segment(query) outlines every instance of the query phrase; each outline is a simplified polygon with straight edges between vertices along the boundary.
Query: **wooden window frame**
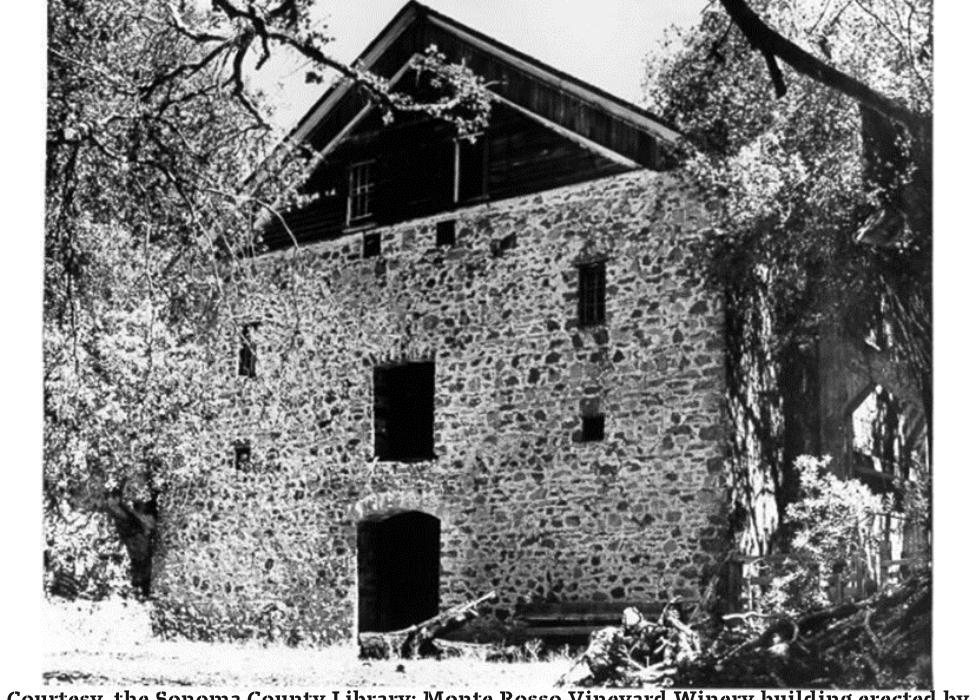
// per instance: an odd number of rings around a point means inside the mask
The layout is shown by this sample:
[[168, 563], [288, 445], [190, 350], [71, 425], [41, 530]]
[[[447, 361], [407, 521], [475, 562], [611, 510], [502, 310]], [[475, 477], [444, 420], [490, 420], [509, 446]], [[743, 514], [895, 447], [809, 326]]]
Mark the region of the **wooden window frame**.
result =
[[596, 260], [580, 264], [578, 270], [578, 319], [580, 327], [594, 327], [606, 324], [606, 260]]
[[257, 377], [257, 349], [255, 337], [256, 332], [260, 325], [257, 321], [241, 324], [239, 331], [238, 370], [238, 376], [250, 379]]
[[366, 223], [372, 220], [374, 213], [375, 185], [374, 170], [375, 160], [367, 160], [350, 164], [348, 171], [348, 188], [346, 224], [350, 226]]

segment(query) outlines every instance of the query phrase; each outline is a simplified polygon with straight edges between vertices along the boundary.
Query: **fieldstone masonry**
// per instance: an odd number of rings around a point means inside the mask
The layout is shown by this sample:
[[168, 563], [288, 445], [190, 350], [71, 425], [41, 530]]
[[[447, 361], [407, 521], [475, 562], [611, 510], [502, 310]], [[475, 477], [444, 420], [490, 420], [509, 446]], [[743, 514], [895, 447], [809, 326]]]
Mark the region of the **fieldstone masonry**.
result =
[[[440, 604], [442, 608], [496, 590], [498, 618], [509, 617], [520, 600], [666, 599], [676, 595], [696, 597], [728, 546], [723, 474], [725, 444], [723, 317], [718, 294], [706, 289], [695, 265], [695, 245], [707, 223], [705, 211], [671, 174], [639, 171], [381, 228], [381, 256], [363, 259], [361, 234], [258, 258], [239, 322], [257, 322], [257, 377], [237, 377], [235, 331], [228, 325], [223, 413], [204, 431], [197, 454], [209, 477], [172, 490], [164, 502], [153, 591], [172, 626], [192, 635], [199, 617], [231, 636], [277, 625], [310, 642], [347, 637], [357, 629], [357, 523], [389, 513], [420, 511], [440, 519]], [[373, 367], [414, 360], [435, 362], [434, 459], [408, 463], [380, 461], [373, 457]], [[580, 329], [577, 318], [578, 264], [606, 259], [606, 324]], [[603, 441], [581, 442], [581, 413], [595, 409], [606, 417]], [[436, 224], [456, 218], [457, 243], [437, 247]], [[234, 441], [248, 441], [253, 455], [246, 470], [234, 467]], [[515, 244], [503, 247], [491, 243], [513, 235]]]

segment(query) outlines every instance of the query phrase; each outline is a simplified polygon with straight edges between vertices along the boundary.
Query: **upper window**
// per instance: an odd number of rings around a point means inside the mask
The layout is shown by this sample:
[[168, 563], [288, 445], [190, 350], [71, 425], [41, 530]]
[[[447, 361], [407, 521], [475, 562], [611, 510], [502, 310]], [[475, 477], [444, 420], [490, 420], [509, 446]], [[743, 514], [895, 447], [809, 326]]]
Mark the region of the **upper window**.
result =
[[239, 339], [240, 343], [238, 357], [238, 376], [251, 378], [256, 377], [257, 354], [256, 349], [256, 336], [258, 324], [253, 322], [241, 325]]
[[364, 258], [375, 257], [380, 255], [382, 251], [382, 244], [380, 232], [376, 231], [370, 231], [363, 234], [363, 245], [362, 254]]
[[591, 326], [605, 323], [606, 279], [606, 270], [605, 261], [600, 261], [581, 265], [579, 269], [579, 305], [578, 310], [580, 326]]
[[438, 222], [436, 226], [436, 246], [453, 246], [456, 242], [456, 221], [452, 219]]
[[457, 168], [455, 186], [455, 202], [464, 202], [483, 197], [486, 193], [487, 175], [487, 152], [485, 135], [481, 133], [473, 143], [463, 139], [457, 141], [456, 162]]
[[349, 183], [347, 211], [347, 223], [352, 224], [366, 221], [373, 216], [373, 198], [375, 186], [372, 160], [351, 165], [349, 171]]
[[406, 461], [430, 459], [434, 457], [434, 362], [417, 362], [374, 369], [374, 420], [375, 456], [381, 460]]
[[586, 415], [582, 416], [582, 430], [581, 441], [585, 442], [598, 441], [603, 441], [605, 437], [605, 416], [601, 414], [596, 415]]
[[250, 443], [245, 440], [239, 440], [234, 445], [234, 466], [237, 471], [247, 472], [251, 470], [252, 458], [252, 452]]
[[515, 249], [517, 246], [517, 234], [513, 232], [501, 238], [490, 240], [490, 252], [493, 257], [499, 257], [503, 256], [505, 252]]

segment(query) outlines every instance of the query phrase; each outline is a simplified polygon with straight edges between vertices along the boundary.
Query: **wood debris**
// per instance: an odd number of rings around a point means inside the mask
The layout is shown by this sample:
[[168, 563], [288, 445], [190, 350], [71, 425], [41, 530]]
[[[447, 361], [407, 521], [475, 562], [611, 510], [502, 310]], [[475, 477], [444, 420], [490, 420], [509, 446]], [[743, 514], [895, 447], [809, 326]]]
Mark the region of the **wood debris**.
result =
[[[638, 687], [645, 685], [670, 686], [678, 665], [697, 657], [701, 650], [701, 640], [697, 632], [682, 621], [676, 607], [669, 603], [656, 621], [648, 621], [636, 608], [630, 607], [624, 610], [620, 626], [603, 628], [592, 633], [587, 647], [576, 659], [572, 667], [555, 682], [557, 687], [570, 683], [583, 686]], [[584, 664], [588, 673], [577, 679], [570, 681], [574, 671]]]
[[482, 604], [493, 600], [497, 597], [494, 591], [473, 600], [453, 607], [429, 619], [401, 630], [385, 632], [360, 632], [359, 637], [360, 657], [378, 659], [399, 658], [437, 657], [450, 654], [457, 645], [445, 642], [437, 638], [452, 631], [479, 614], [477, 608]]
[[681, 620], [677, 610], [669, 605], [655, 622], [644, 620], [635, 608], [626, 609], [620, 626], [601, 629], [591, 635], [589, 644], [555, 685], [626, 687], [657, 686], [700, 687], [843, 687], [931, 687], [931, 577], [926, 571], [872, 597], [797, 616], [749, 613], [726, 616], [723, 626], [702, 634]]

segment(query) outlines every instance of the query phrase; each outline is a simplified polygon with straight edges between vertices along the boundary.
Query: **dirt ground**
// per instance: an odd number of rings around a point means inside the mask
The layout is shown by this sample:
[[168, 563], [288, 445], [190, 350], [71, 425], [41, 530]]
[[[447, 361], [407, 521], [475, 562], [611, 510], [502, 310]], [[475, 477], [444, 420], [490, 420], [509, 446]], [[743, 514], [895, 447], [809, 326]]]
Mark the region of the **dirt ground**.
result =
[[45, 685], [81, 684], [86, 685], [147, 686], [168, 690], [177, 686], [209, 686], [234, 687], [239, 694], [285, 686], [328, 689], [372, 687], [458, 689], [492, 691], [501, 688], [550, 687], [572, 664], [566, 657], [550, 661], [495, 663], [472, 658], [404, 661], [359, 661], [354, 645], [312, 649], [242, 643], [167, 642], [152, 638], [147, 611], [139, 604], [116, 601], [100, 603], [48, 601], [45, 608], [42, 672]]

